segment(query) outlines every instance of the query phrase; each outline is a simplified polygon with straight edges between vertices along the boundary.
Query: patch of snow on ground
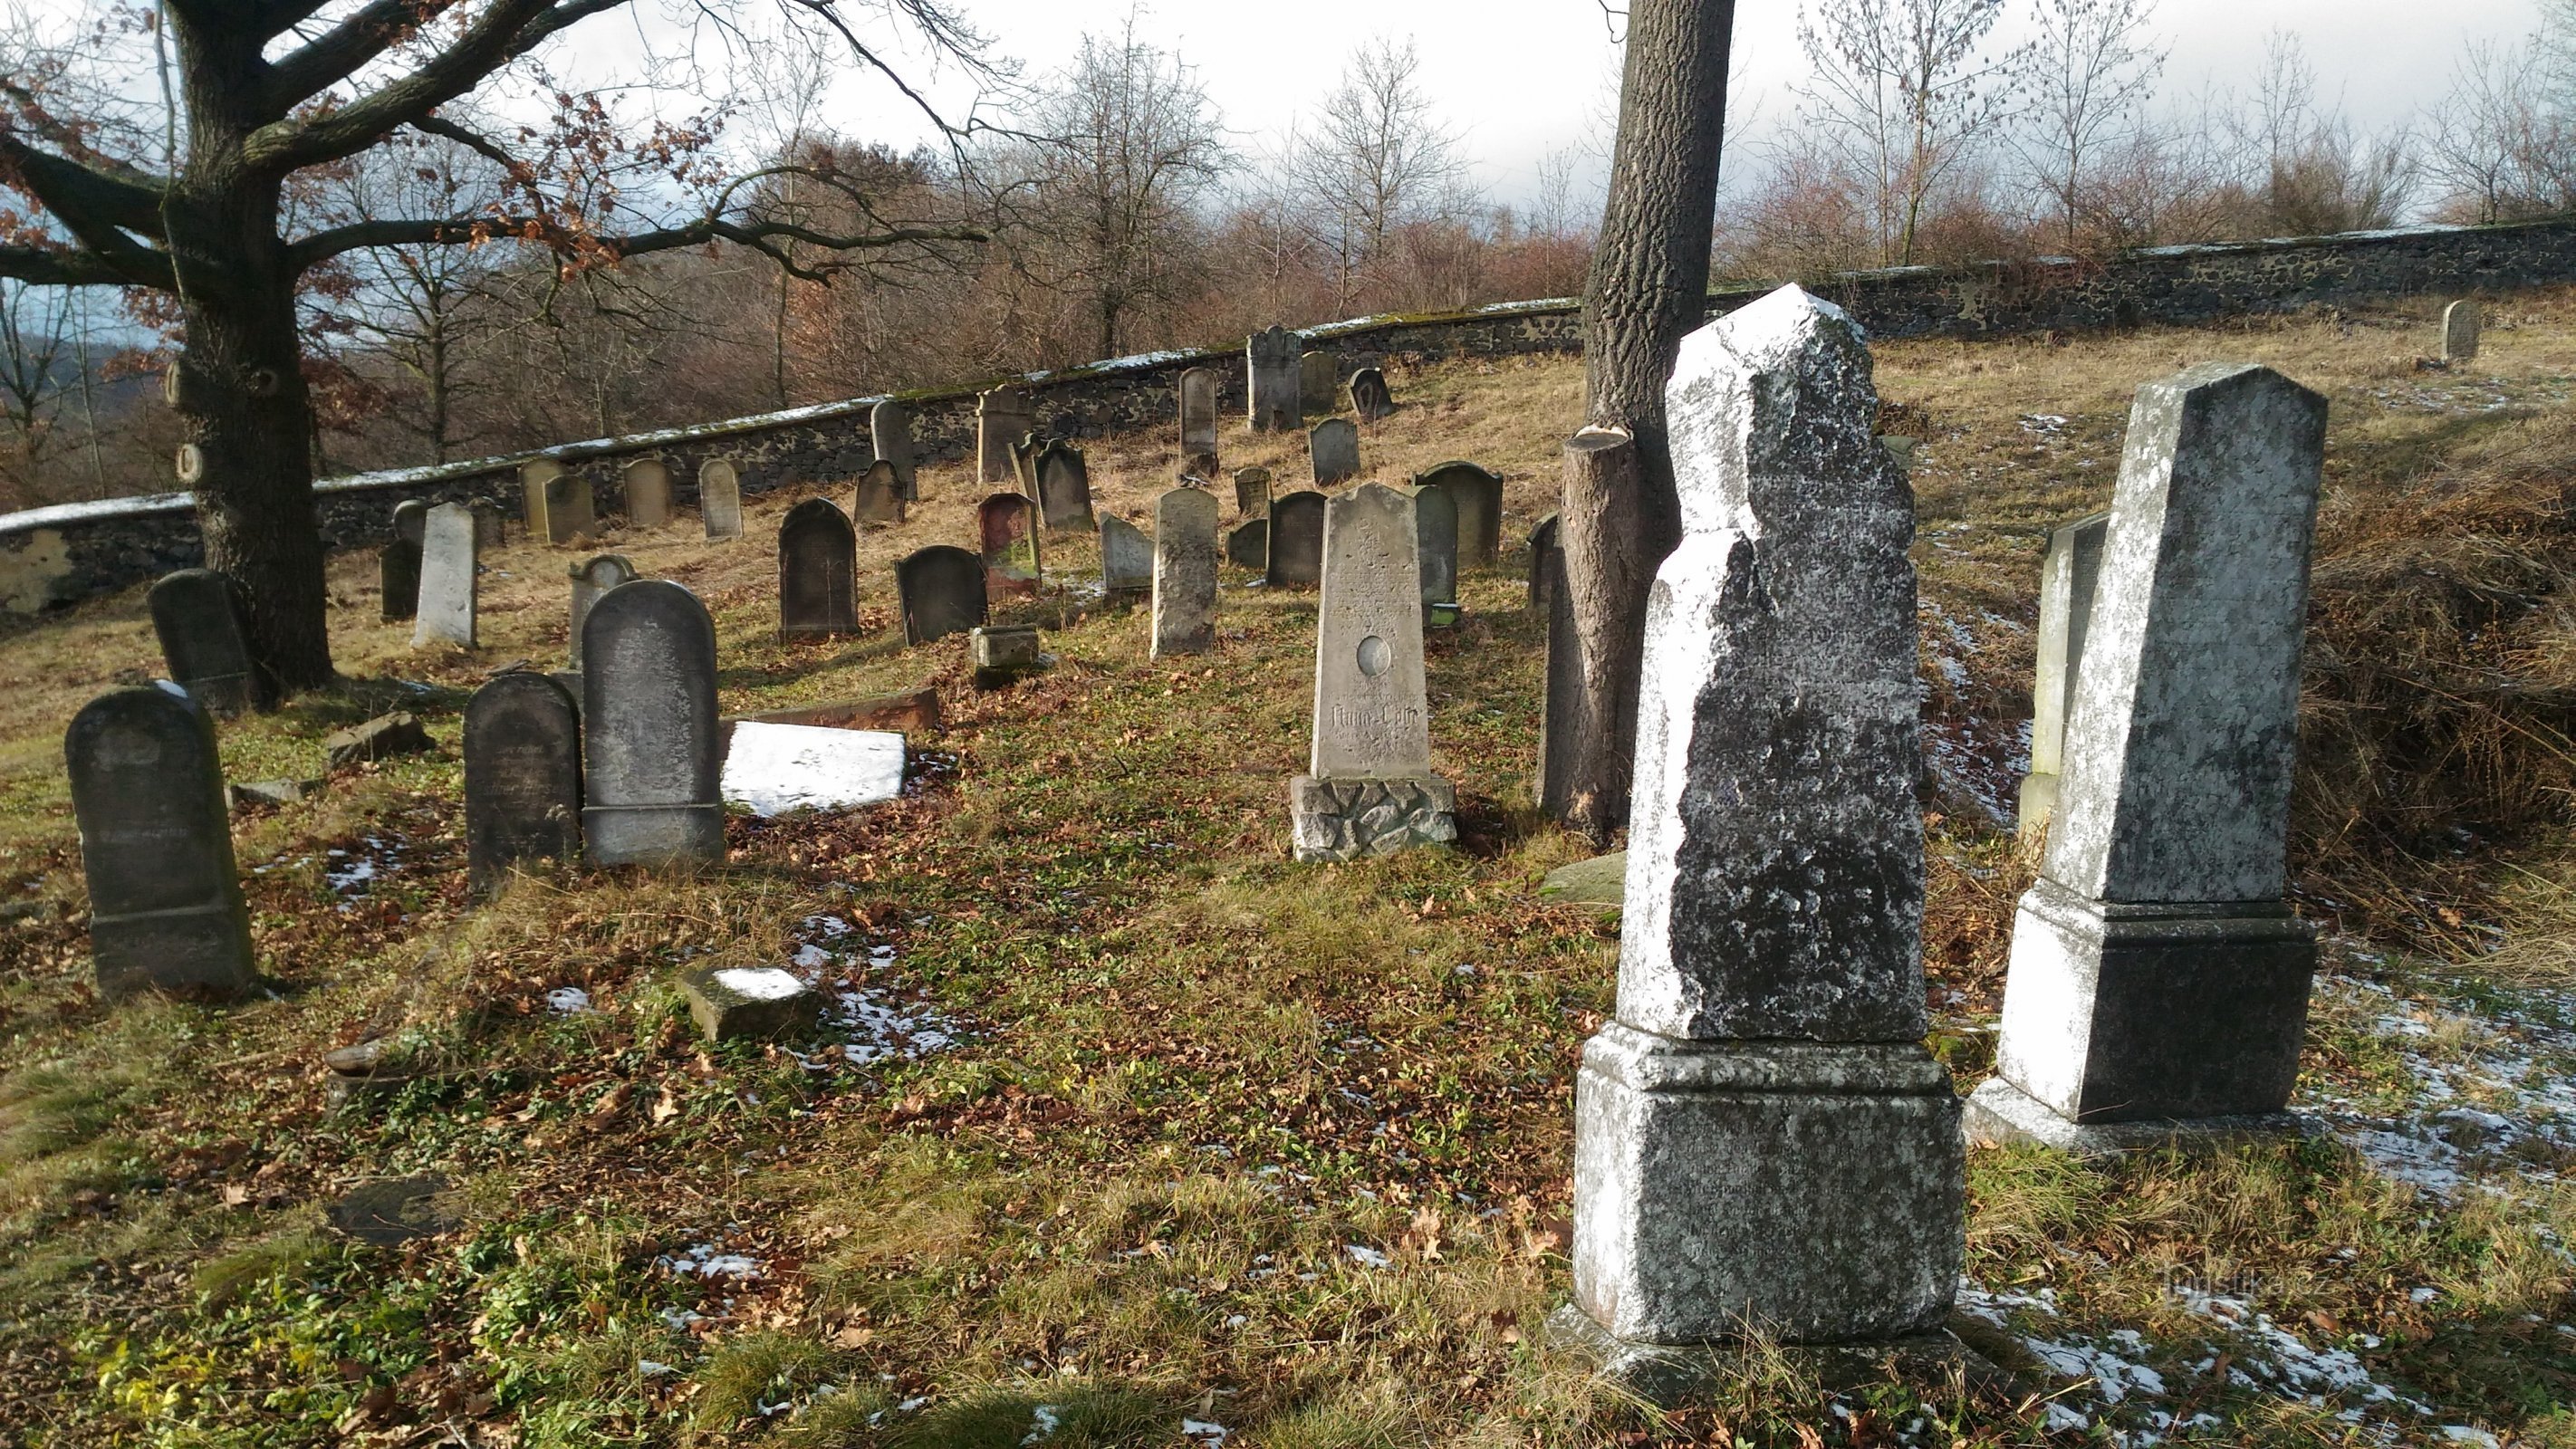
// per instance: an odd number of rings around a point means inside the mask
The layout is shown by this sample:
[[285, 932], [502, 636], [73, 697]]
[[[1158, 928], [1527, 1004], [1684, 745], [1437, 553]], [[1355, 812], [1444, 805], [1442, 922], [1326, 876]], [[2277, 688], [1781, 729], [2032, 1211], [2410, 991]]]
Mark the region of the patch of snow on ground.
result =
[[562, 987], [549, 990], [546, 999], [549, 1010], [557, 1015], [574, 1015], [592, 1011], [591, 998], [586, 991], [577, 987]]
[[[792, 962], [805, 982], [828, 993], [825, 1021], [847, 1033], [839, 1058], [853, 1067], [913, 1060], [950, 1048], [963, 1038], [963, 1031], [951, 1017], [915, 994], [902, 992], [881, 978], [895, 966], [896, 950], [890, 943], [867, 944], [864, 964], [851, 964], [850, 957], [864, 944], [848, 922], [834, 915], [806, 917]], [[804, 1058], [808, 1070], [829, 1070], [828, 1060]]]
[[676, 1254], [667, 1254], [656, 1258], [655, 1264], [678, 1276], [694, 1275], [708, 1280], [758, 1278], [763, 1268], [758, 1260], [742, 1254], [721, 1252], [711, 1244], [696, 1244]]

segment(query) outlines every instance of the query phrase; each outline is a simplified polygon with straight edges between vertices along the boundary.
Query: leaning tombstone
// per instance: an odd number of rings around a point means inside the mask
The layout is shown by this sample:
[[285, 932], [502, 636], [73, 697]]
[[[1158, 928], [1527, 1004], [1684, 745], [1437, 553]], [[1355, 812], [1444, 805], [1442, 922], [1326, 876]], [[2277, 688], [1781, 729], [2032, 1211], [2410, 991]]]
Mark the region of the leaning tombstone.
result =
[[2030, 771], [2020, 784], [2017, 832], [2026, 843], [2041, 840], [2052, 816], [2060, 789], [2065, 731], [2081, 663], [2110, 519], [2106, 512], [2058, 528], [2050, 534], [2042, 572], [2030, 749]]
[[1218, 466], [1217, 374], [1210, 368], [1194, 367], [1181, 372], [1177, 383], [1181, 470], [1186, 475], [1214, 479]]
[[1848, 315], [1789, 286], [1685, 338], [1666, 397], [1684, 537], [1657, 572], [1647, 621], [1615, 1019], [1585, 1045], [1575, 1093], [1573, 1305], [1550, 1323], [1634, 1383], [1708, 1364], [1706, 1345], [1759, 1325], [1785, 1343], [1820, 1344], [1889, 1339], [1938, 1329], [1950, 1310], [1963, 1260], [1964, 1149], [1948, 1073], [1929, 1051], [1920, 937], [1924, 882], [1911, 494], [1902, 470], [1870, 437], [1876, 404], [1867, 345]]
[[743, 525], [739, 475], [734, 464], [724, 459], [713, 459], [702, 465], [699, 474], [700, 510], [706, 538], [711, 541], [733, 539], [741, 536]]
[[1268, 468], [1255, 466], [1237, 470], [1233, 476], [1237, 519], [1266, 518], [1268, 511], [1273, 476]]
[[1499, 561], [1503, 483], [1499, 476], [1471, 462], [1449, 461], [1416, 476], [1412, 481], [1418, 487], [1437, 483], [1449, 489], [1458, 509], [1460, 568], [1490, 568]]
[[856, 633], [856, 533], [848, 517], [828, 498], [809, 498], [792, 508], [781, 523], [777, 544], [781, 640], [826, 639]]
[[875, 404], [869, 413], [873, 458], [892, 467], [897, 488], [903, 501], [909, 503], [918, 500], [918, 457], [913, 437], [909, 409], [899, 401], [887, 399]]
[[916, 646], [983, 626], [988, 616], [988, 589], [985, 564], [974, 552], [948, 545], [936, 545], [916, 551], [897, 564], [897, 590], [907, 645]]
[[2062, 784], [2038, 880], [2019, 902], [2008, 965], [1995, 1077], [1973, 1094], [1969, 1128], [1980, 1140], [2033, 1140], [2076, 1152], [2104, 1152], [2186, 1138], [2296, 1129], [2285, 1109], [2298, 1072], [2315, 952], [2311, 931], [2285, 905], [2287, 823], [2296, 758], [2308, 583], [2328, 402], [2267, 367], [2209, 365], [2142, 387], [2136, 401], [2064, 744]]
[[1417, 521], [1419, 582], [1426, 626], [1442, 627], [1455, 624], [1459, 616], [1456, 591], [1457, 519], [1454, 501], [1446, 487], [1434, 486], [1414, 490], [1414, 509]]
[[1550, 591], [1562, 576], [1562, 557], [1555, 552], [1558, 548], [1558, 515], [1550, 512], [1532, 528], [1528, 541], [1527, 607], [1534, 612], [1546, 610]]
[[628, 523], [635, 528], [657, 528], [668, 524], [672, 510], [672, 482], [668, 465], [656, 457], [632, 461], [622, 470], [622, 484]]
[[476, 647], [479, 539], [476, 521], [470, 509], [456, 504], [441, 504], [430, 510], [425, 523], [422, 579], [412, 641], [413, 649], [441, 643], [466, 648]]
[[980, 394], [976, 416], [978, 469], [978, 481], [987, 484], [1013, 482], [1013, 445], [1031, 430], [1031, 412], [1026, 398], [1017, 388], [1005, 385]]
[[1236, 567], [1266, 572], [1268, 553], [1269, 519], [1256, 518], [1241, 524], [1226, 535], [1225, 544], [1226, 562]]
[[582, 719], [584, 854], [595, 865], [667, 865], [724, 859], [714, 628], [706, 610], [689, 590], [669, 580], [647, 579], [623, 585], [599, 599], [585, 623]]
[[1303, 415], [1299, 336], [1277, 324], [1251, 336], [1247, 343], [1247, 407], [1250, 424], [1255, 431], [1294, 432]]
[[2459, 299], [2445, 306], [2442, 314], [2441, 355], [2443, 361], [2458, 364], [2470, 362], [2478, 355], [2481, 339], [2481, 316], [2478, 303], [2472, 299]]
[[1267, 535], [1265, 578], [1268, 587], [1315, 587], [1322, 579], [1328, 495], [1308, 489], [1286, 494], [1274, 502]]
[[860, 527], [893, 527], [902, 524], [906, 518], [905, 495], [897, 471], [892, 464], [880, 457], [862, 476], [856, 488], [852, 521]]
[[1042, 445], [1031, 463], [1036, 493], [1045, 528], [1049, 533], [1062, 534], [1093, 528], [1096, 522], [1084, 452], [1059, 438]]
[[1103, 513], [1098, 521], [1104, 595], [1111, 602], [1130, 601], [1149, 593], [1154, 583], [1155, 543], [1140, 530], [1116, 515]]
[[1317, 659], [1309, 771], [1289, 782], [1293, 852], [1300, 861], [1349, 860], [1455, 841], [1455, 794], [1451, 784], [1431, 771], [1414, 500], [1394, 489], [1371, 483], [1325, 503], [1323, 591], [1318, 614]]
[[578, 674], [582, 667], [582, 632], [587, 616], [598, 599], [611, 589], [633, 580], [639, 576], [631, 561], [620, 555], [609, 554], [597, 556], [569, 569], [571, 585], [568, 656], [571, 671]]
[[227, 717], [269, 707], [271, 696], [250, 656], [239, 591], [229, 576], [213, 570], [200, 568], [176, 571], [157, 581], [148, 594], [148, 608], [170, 677], [213, 714]]
[[990, 589], [995, 594], [1035, 595], [1043, 575], [1043, 557], [1036, 503], [1024, 494], [999, 493], [990, 496], [978, 507], [978, 537]]
[[1217, 501], [1211, 492], [1184, 486], [1167, 491], [1157, 500], [1151, 572], [1153, 630], [1150, 657], [1207, 652], [1212, 645], [1218, 584]]
[[1339, 382], [1336, 354], [1327, 349], [1302, 352], [1300, 359], [1300, 392], [1303, 411], [1307, 413], [1332, 413], [1336, 407]]
[[469, 887], [476, 896], [488, 898], [504, 884], [512, 867], [536, 859], [574, 860], [579, 856], [582, 837], [580, 719], [573, 697], [549, 675], [514, 669], [494, 677], [477, 690], [465, 710], [463, 738], [465, 819]]
[[1332, 418], [1318, 423], [1309, 432], [1310, 465], [1315, 486], [1321, 488], [1349, 480], [1360, 473], [1359, 440], [1357, 426], [1348, 419]]
[[380, 620], [387, 622], [410, 620], [417, 610], [424, 527], [429, 506], [424, 500], [412, 499], [399, 503], [393, 511], [393, 536], [380, 554]]
[[1371, 422], [1381, 420], [1393, 413], [1395, 404], [1383, 371], [1375, 367], [1366, 367], [1354, 372], [1349, 379], [1348, 387], [1353, 409], [1361, 420]]
[[521, 465], [518, 471], [522, 494], [522, 520], [531, 539], [552, 540], [553, 526], [548, 516], [550, 484], [565, 474], [564, 466], [553, 458], [537, 458]]
[[1034, 500], [1037, 496], [1035, 461], [1038, 452], [1050, 439], [1033, 431], [1022, 435], [1009, 445], [1011, 478], [1018, 491]]
[[77, 713], [66, 732], [64, 748], [89, 897], [91, 942], [99, 994], [112, 1000], [147, 989], [224, 999], [240, 996], [254, 983], [254, 960], [247, 913], [236, 870], [223, 775], [211, 718], [193, 698], [172, 684], [119, 690], [100, 696]]

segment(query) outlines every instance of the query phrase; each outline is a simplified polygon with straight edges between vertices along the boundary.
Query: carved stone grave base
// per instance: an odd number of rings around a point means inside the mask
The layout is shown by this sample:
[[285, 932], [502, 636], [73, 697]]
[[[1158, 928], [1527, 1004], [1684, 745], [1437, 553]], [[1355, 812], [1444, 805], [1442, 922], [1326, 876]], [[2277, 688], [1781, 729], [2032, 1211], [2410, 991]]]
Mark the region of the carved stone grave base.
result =
[[1454, 786], [1436, 775], [1363, 779], [1324, 779], [1302, 774], [1292, 779], [1289, 787], [1294, 855], [1298, 861], [1342, 861], [1392, 854], [1408, 848], [1450, 844], [1457, 839]]

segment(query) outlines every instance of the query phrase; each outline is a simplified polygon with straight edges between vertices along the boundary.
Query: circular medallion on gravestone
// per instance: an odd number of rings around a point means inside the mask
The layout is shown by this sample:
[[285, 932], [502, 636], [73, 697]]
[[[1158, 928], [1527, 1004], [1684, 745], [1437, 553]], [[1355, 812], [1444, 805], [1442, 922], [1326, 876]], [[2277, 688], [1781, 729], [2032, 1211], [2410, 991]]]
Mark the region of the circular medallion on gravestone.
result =
[[1359, 642], [1356, 653], [1357, 664], [1364, 676], [1374, 678], [1384, 673], [1392, 661], [1392, 650], [1385, 639], [1376, 635], [1369, 635]]

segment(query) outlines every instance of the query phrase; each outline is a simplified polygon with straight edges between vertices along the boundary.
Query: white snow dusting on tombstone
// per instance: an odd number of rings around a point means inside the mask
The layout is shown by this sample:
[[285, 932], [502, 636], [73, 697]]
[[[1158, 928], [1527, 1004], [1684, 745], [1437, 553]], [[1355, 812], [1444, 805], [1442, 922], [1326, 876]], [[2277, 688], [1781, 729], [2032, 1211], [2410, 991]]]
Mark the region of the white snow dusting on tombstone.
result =
[[718, 983], [748, 999], [759, 1000], [783, 1000], [793, 997], [804, 989], [804, 984], [792, 973], [776, 967], [758, 968], [730, 968], [717, 971], [714, 976]]
[[803, 808], [829, 810], [850, 809], [898, 798], [904, 780], [905, 738], [898, 732], [848, 730], [744, 721], [736, 725], [722, 775], [722, 794], [726, 803], [743, 805], [765, 819]]

